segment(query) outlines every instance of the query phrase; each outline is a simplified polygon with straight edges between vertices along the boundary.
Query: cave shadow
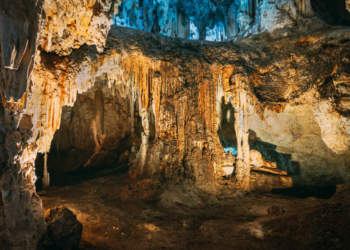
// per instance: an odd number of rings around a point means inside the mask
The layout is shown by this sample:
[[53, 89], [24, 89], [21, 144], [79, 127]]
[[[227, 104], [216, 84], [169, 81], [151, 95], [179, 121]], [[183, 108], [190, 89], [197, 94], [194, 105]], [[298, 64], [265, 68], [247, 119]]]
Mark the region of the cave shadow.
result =
[[[282, 153], [277, 151], [277, 145], [263, 141], [257, 136], [254, 130], [249, 129], [249, 142], [250, 150], [256, 150], [260, 152], [264, 159], [277, 163], [277, 168], [286, 171], [292, 179], [293, 183], [297, 187], [278, 189], [273, 189], [272, 193], [304, 199], [310, 197], [315, 197], [325, 199], [327, 199], [333, 196], [335, 192], [335, 186], [325, 186], [321, 187], [313, 186], [306, 186], [302, 176], [301, 175], [299, 162], [292, 160], [291, 154]], [[234, 108], [231, 103], [225, 104], [224, 96], [221, 101], [220, 109], [221, 113], [220, 127], [219, 127], [218, 133], [221, 144], [226, 152], [231, 149], [232, 154], [237, 155], [237, 140], [235, 128], [235, 123]]]
[[333, 25], [335, 25], [350, 26], [350, 14], [347, 10], [346, 8], [346, 4], [344, 0], [311, 0], [312, 9], [315, 11], [317, 16], [319, 17], [328, 24]]
[[314, 197], [322, 199], [328, 199], [332, 197], [335, 193], [336, 189], [336, 185], [322, 186], [307, 186], [301, 175], [299, 162], [291, 160], [291, 154], [287, 154], [281, 153], [276, 150], [277, 146], [271, 143], [265, 142], [258, 138], [253, 130], [249, 130], [249, 140], [250, 150], [254, 149], [260, 152], [264, 159], [277, 163], [277, 168], [283, 170], [287, 171], [288, 175], [292, 178], [293, 184], [293, 188], [274, 188], [270, 193], [277, 194], [298, 198], [305, 199], [310, 197]]
[[[130, 165], [126, 164], [118, 164], [119, 160], [122, 154], [129, 150], [129, 154], [134, 143], [140, 148], [141, 142], [141, 133], [143, 132], [142, 121], [141, 117], [136, 114], [135, 117], [135, 132], [120, 140], [117, 147], [108, 154], [113, 155], [119, 155], [111, 164], [107, 164], [105, 159], [103, 163], [86, 169], [81, 163], [78, 167], [73, 167], [74, 163], [70, 162], [71, 159], [78, 157], [82, 163], [86, 162], [93, 153], [93, 151], [89, 151], [72, 148], [68, 150], [56, 150], [54, 145], [52, 142], [48, 156], [47, 167], [50, 174], [50, 187], [56, 186], [59, 187], [74, 185], [78, 184], [84, 181], [107, 176], [118, 175], [124, 175], [128, 172]], [[44, 165], [44, 153], [38, 153], [35, 163], [35, 170], [37, 178], [35, 185], [38, 191], [42, 190], [42, 181]], [[62, 164], [71, 164], [74, 170], [63, 173], [57, 173], [57, 168]], [[70, 156], [72, 149], [76, 156]]]
[[217, 132], [219, 136], [220, 141], [226, 153], [230, 150], [233, 155], [237, 155], [237, 140], [235, 128], [235, 123], [234, 108], [231, 103], [225, 104], [225, 101], [223, 96], [222, 98], [220, 107], [221, 113], [221, 117], [219, 129]]
[[[61, 187], [75, 185], [85, 181], [107, 176], [120, 175], [126, 175], [130, 167], [125, 165], [119, 166], [115, 163], [114, 163], [110, 165], [104, 164], [93, 168], [87, 169], [82, 166], [79, 167], [75, 170], [70, 172], [58, 174], [56, 175], [50, 176], [50, 188], [55, 187]], [[42, 178], [39, 177], [35, 184], [38, 191], [42, 190]], [[44, 165], [44, 157], [41, 153], [36, 157], [40, 159], [35, 162]]]
[[[262, 155], [264, 159], [277, 163], [277, 168], [287, 171], [289, 175], [296, 175], [300, 174], [299, 163], [292, 160], [291, 155], [278, 152], [276, 151], [277, 146], [271, 143], [265, 142], [258, 138], [255, 131], [249, 129], [249, 142], [250, 150], [255, 150], [259, 151]], [[224, 97], [222, 97], [220, 109], [221, 109], [221, 115], [220, 126], [218, 132], [219, 138], [222, 145], [225, 151], [232, 150], [233, 155], [237, 155], [237, 138], [235, 128], [235, 118], [234, 114], [235, 110], [231, 103], [225, 104]]]
[[290, 175], [299, 175], [300, 173], [300, 167], [298, 162], [292, 160], [291, 154], [289, 154], [281, 153], [276, 150], [277, 146], [277, 145], [262, 141], [261, 139], [257, 137], [256, 132], [250, 129], [249, 130], [249, 142], [250, 150], [255, 150], [259, 151], [262, 155], [264, 159], [277, 163], [277, 168], [283, 170], [288, 171], [286, 172]]
[[321, 187], [315, 186], [299, 186], [290, 188], [278, 189], [272, 189], [271, 193], [276, 194], [304, 199], [311, 197], [315, 197], [321, 199], [329, 199], [334, 196], [336, 192], [336, 188], [335, 184], [330, 186], [319, 186]]

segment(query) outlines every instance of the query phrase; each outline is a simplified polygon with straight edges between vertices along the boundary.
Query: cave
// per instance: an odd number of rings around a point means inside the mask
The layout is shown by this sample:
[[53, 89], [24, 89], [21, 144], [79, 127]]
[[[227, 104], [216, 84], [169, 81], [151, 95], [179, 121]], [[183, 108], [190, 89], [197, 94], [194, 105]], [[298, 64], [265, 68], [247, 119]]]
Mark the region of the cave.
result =
[[115, 0], [63, 1], [57, 0], [2, 0], [0, 7], [0, 249], [11, 250], [205, 249], [349, 249], [350, 198], [350, 0], [344, 0]]

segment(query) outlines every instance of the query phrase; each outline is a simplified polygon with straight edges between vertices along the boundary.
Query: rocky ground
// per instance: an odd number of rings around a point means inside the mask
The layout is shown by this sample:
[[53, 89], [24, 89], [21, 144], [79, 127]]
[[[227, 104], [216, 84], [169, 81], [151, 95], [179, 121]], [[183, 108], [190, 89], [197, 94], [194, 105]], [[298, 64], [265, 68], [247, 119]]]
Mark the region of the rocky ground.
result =
[[146, 179], [130, 178], [123, 169], [108, 169], [82, 174], [78, 172], [74, 175], [66, 175], [52, 180], [54, 186], [47, 190], [47, 194], [42, 195], [44, 213], [48, 209], [63, 205], [72, 210], [83, 225], [83, 234], [79, 249], [241, 249], [346, 249], [350, 242], [347, 236], [349, 232], [350, 204], [347, 187], [338, 186], [336, 194], [331, 198], [336, 189], [325, 188], [308, 192], [296, 189], [270, 193], [246, 193], [229, 187], [229, 185], [212, 188], [199, 188], [187, 183], [169, 184]]

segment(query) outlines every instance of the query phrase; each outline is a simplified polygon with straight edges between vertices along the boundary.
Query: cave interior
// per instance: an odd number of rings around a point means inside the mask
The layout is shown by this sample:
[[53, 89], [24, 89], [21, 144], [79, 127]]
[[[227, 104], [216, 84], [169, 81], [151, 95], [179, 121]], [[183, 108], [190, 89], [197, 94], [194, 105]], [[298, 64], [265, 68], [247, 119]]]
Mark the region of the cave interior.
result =
[[318, 249], [349, 249], [350, 195], [350, 0], [29, 0], [1, 0], [0, 8], [0, 249], [11, 250], [212, 249]]

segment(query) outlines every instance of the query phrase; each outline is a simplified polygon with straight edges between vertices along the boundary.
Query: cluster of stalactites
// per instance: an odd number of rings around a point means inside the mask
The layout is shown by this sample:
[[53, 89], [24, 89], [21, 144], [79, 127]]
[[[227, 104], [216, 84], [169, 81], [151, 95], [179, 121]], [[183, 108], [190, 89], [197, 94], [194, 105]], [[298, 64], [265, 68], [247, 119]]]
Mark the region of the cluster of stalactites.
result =
[[[121, 54], [110, 50], [107, 55], [102, 55], [92, 60], [80, 64], [81, 69], [69, 70], [68, 65], [72, 63], [69, 58], [60, 58], [55, 61], [53, 68], [43, 57], [33, 73], [33, 84], [32, 89], [27, 98], [27, 109], [28, 115], [32, 114], [33, 132], [38, 152], [49, 152], [54, 133], [59, 128], [63, 105], [72, 106], [77, 98], [76, 94], [84, 92], [91, 88], [97, 89], [96, 93], [106, 88], [120, 92], [121, 96], [127, 97], [130, 102], [131, 119], [130, 124], [130, 133], [134, 132], [135, 110], [139, 112], [144, 130], [144, 137], [150, 138], [151, 134], [150, 123], [155, 124], [155, 138], [168, 139], [176, 141], [180, 152], [184, 152], [186, 142], [185, 133], [188, 120], [186, 113], [187, 98], [191, 91], [183, 86], [188, 85], [198, 93], [197, 103], [199, 114], [206, 131], [211, 134], [216, 134], [220, 118], [220, 114], [217, 106], [223, 96], [226, 101], [230, 101], [243, 115], [236, 118], [237, 124], [237, 134], [241, 134], [242, 148], [238, 148], [239, 159], [243, 161], [242, 170], [242, 179], [246, 180], [246, 172], [247, 152], [246, 135], [247, 121], [246, 117], [247, 85], [244, 77], [237, 73], [242, 71], [232, 66], [211, 66], [197, 63], [192, 73], [196, 78], [194, 83], [180, 75], [179, 69], [172, 63], [152, 59], [139, 52], [135, 52], [127, 54]], [[95, 118], [95, 126], [91, 130], [96, 143], [95, 154], [101, 149], [106, 136], [101, 123], [104, 112], [102, 108]], [[176, 97], [176, 107], [167, 107], [167, 101]], [[165, 124], [177, 124], [177, 129], [173, 129]], [[208, 77], [208, 72], [211, 72], [212, 78]], [[243, 187], [247, 184], [242, 180]]]
[[256, 0], [237, 0], [227, 1], [222, 4], [213, 4], [210, 0], [198, 1], [191, 1], [165, 0], [154, 2], [143, 0], [141, 5], [138, 0], [126, 0], [120, 7], [119, 15], [115, 17], [115, 24], [145, 30], [149, 32], [155, 32], [163, 35], [188, 39], [204, 39], [212, 41], [221, 41], [227, 39], [232, 40], [244, 35], [249, 30], [254, 33], [263, 31], [273, 29], [279, 23], [278, 19], [285, 18], [280, 16], [278, 9], [282, 9], [294, 19], [299, 15], [310, 17], [314, 15], [311, 6], [310, 0], [289, 0], [271, 1], [264, 0], [260, 1]]

